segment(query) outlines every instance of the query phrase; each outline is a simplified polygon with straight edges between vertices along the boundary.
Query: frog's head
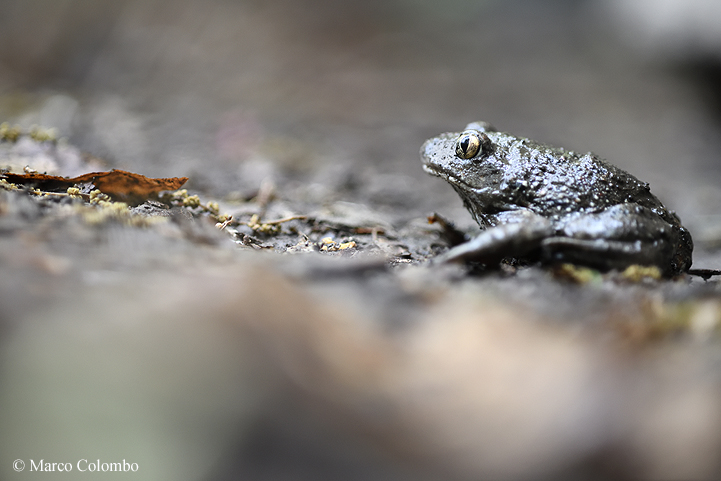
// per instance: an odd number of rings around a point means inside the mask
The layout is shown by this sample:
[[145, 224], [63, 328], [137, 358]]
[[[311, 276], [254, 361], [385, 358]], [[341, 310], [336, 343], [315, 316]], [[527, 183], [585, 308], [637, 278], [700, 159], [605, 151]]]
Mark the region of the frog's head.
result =
[[498, 159], [494, 154], [495, 147], [491, 137], [495, 137], [496, 129], [486, 122], [474, 122], [467, 125], [463, 132], [444, 133], [425, 142], [420, 150], [424, 171], [444, 179], [453, 186], [463, 199], [465, 204], [478, 220], [481, 212], [490, 213], [493, 209], [494, 200], [497, 196], [503, 173], [506, 164]]

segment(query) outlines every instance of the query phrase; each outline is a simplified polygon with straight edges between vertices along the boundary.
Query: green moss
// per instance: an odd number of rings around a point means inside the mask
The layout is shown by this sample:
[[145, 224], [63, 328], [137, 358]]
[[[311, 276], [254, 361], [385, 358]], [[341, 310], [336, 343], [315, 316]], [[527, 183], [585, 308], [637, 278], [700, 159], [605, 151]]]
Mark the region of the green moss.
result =
[[22, 133], [22, 131], [20, 127], [16, 125], [12, 126], [7, 122], [3, 122], [0, 126], [0, 141], [16, 142]]
[[582, 266], [578, 266], [570, 263], [564, 263], [554, 269], [553, 273], [555, 277], [565, 279], [580, 284], [585, 284], [593, 282], [600, 282], [602, 279], [601, 273], [597, 270]]
[[201, 202], [199, 196], [195, 195], [191, 195], [193, 196], [187, 196], [183, 199], [182, 204], [185, 207], [194, 208], [192, 207], [197, 207], [201, 206]]
[[15, 191], [20, 190], [19, 187], [15, 184], [9, 182], [8, 183], [6, 179], [0, 179], [0, 188], [5, 189], [3, 190]]
[[33, 139], [39, 142], [57, 142], [57, 133], [56, 129], [52, 128], [45, 128], [38, 126], [34, 125], [28, 130], [28, 135]]
[[656, 266], [651, 266], [631, 265], [624, 270], [620, 275], [625, 279], [637, 283], [642, 281], [645, 279], [660, 280], [662, 277], [662, 271]]
[[90, 192], [89, 196], [89, 200], [90, 204], [99, 204], [102, 202], [106, 202], [106, 203], [110, 202], [110, 197], [97, 189]]
[[0, 126], [0, 141], [15, 142], [22, 136], [26, 135], [38, 142], [57, 142], [57, 131], [53, 128], [46, 128], [35, 125], [31, 126], [27, 131], [23, 130], [19, 125], [11, 125], [7, 122], [3, 122]]
[[215, 216], [219, 216], [219, 204], [216, 202], [209, 201], [205, 206], [207, 211], [211, 214]]

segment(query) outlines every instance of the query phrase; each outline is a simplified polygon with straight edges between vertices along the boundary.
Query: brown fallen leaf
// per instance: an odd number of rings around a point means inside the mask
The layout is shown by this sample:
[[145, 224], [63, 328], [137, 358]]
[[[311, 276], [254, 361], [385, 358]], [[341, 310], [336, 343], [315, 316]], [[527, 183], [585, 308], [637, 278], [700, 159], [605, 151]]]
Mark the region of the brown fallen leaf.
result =
[[7, 173], [0, 173], [0, 178], [4, 178], [9, 182], [16, 184], [31, 185], [42, 190], [52, 192], [63, 191], [70, 187], [80, 184], [92, 184], [95, 188], [108, 195], [114, 200], [123, 201], [129, 204], [136, 205], [157, 197], [160, 192], [177, 190], [187, 181], [188, 177], [176, 178], [150, 178], [143, 175], [120, 170], [114, 170], [107, 172], [96, 172], [84, 174], [73, 178], [34, 173], [21, 174]]

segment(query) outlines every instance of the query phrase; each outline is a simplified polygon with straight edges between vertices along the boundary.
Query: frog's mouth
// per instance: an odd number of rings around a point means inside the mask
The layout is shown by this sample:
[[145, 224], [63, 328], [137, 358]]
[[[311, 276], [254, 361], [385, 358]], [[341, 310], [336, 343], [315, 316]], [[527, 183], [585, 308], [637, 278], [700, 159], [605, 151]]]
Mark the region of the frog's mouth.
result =
[[488, 188], [478, 188], [474, 187], [454, 176], [448, 173], [444, 170], [428, 164], [423, 163], [423, 167], [424, 171], [430, 174], [441, 178], [445, 180], [451, 184], [460, 188], [466, 191], [470, 191], [475, 192], [481, 194], [489, 190]]

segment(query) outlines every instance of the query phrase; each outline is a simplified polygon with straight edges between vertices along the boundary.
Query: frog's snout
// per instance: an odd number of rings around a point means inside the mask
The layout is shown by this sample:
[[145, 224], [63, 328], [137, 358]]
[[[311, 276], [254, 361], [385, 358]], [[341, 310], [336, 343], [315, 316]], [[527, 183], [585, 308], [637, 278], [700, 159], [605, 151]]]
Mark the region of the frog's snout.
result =
[[432, 155], [432, 150], [433, 139], [429, 139], [424, 142], [421, 147], [420, 151], [420, 155], [421, 161], [425, 164], [431, 159]]

